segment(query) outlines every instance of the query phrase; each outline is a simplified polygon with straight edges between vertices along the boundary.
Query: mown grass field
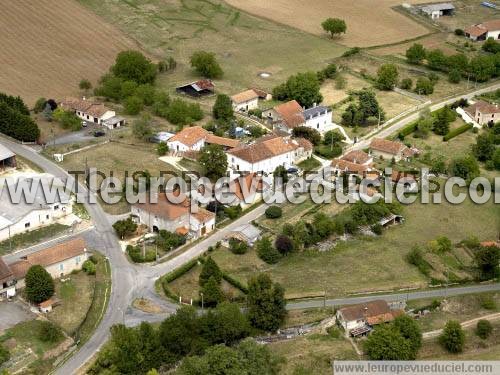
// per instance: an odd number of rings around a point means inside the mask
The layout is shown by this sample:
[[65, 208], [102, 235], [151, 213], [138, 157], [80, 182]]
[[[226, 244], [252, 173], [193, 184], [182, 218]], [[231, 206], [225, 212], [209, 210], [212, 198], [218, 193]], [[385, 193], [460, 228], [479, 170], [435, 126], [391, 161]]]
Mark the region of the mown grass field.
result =
[[[329, 252], [308, 251], [293, 254], [281, 260], [275, 265], [269, 265], [260, 260], [252, 248], [246, 255], [235, 255], [227, 251], [216, 250], [212, 256], [223, 270], [244, 283], [249, 277], [257, 272], [265, 272], [285, 287], [287, 298], [298, 298], [302, 296], [320, 296], [326, 291], [328, 297], [340, 296], [348, 294], [420, 287], [426, 287], [429, 282], [417, 269], [406, 262], [405, 256], [415, 245], [426, 246], [428, 242], [439, 236], [448, 236], [454, 244], [470, 236], [476, 236], [481, 240], [496, 238], [500, 222], [500, 213], [493, 203], [478, 205], [468, 201], [458, 205], [445, 203], [438, 205], [417, 203], [404, 207], [405, 224], [387, 229], [381, 237], [369, 238], [358, 237], [346, 242], [341, 242]], [[279, 230], [281, 223], [277, 222], [272, 228]], [[298, 219], [297, 214], [290, 216]]]
[[[201, 49], [215, 53], [225, 73], [223, 79], [216, 82], [217, 90], [231, 94], [250, 86], [255, 86], [270, 89], [293, 73], [308, 70], [318, 70], [346, 49], [333, 42], [296, 29], [249, 15], [234, 8], [219, 0], [204, 1], [188, 0], [154, 0], [142, 1], [132, 0], [124, 1], [104, 0], [79, 0], [80, 4], [93, 11], [140, 43], [149, 52], [159, 58], [174, 57], [179, 63], [174, 73], [161, 76], [159, 83], [162, 87], [172, 88], [181, 83], [199, 78], [192, 71], [189, 65], [189, 58], [193, 52]], [[258, 78], [259, 72], [268, 72], [273, 75], [268, 79]]]

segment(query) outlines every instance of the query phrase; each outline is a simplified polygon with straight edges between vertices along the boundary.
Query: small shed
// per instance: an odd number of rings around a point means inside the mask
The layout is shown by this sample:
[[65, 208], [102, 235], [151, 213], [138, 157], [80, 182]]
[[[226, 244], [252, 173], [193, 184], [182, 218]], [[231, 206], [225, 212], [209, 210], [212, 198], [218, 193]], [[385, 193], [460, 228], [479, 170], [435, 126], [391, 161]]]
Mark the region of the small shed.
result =
[[246, 243], [251, 246], [260, 238], [262, 232], [258, 228], [251, 224], [245, 224], [237, 227], [228, 234], [226, 238], [228, 240], [233, 238]]
[[199, 97], [213, 95], [215, 91], [215, 87], [212, 81], [208, 79], [205, 79], [187, 84], [176, 88], [176, 92], [188, 95], [194, 97]]
[[52, 311], [53, 307], [57, 305], [58, 303], [58, 301], [53, 297], [49, 298], [49, 299], [38, 304], [38, 307], [41, 313], [48, 313]]
[[0, 145], [0, 172], [8, 168], [15, 168], [17, 164], [16, 163], [16, 154], [14, 153], [9, 149], [1, 144]]
[[101, 123], [109, 129], [113, 129], [118, 128], [125, 125], [125, 118], [124, 118], [120, 116], [114, 116], [110, 118], [105, 120]]

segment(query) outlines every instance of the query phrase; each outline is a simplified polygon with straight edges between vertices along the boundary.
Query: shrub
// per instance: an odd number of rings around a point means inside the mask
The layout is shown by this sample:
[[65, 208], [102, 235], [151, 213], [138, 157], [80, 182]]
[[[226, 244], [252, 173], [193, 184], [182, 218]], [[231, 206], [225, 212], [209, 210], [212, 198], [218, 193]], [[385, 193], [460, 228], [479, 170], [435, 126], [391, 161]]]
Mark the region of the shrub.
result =
[[8, 349], [6, 348], [0, 343], [0, 366], [4, 363], [8, 361], [10, 358], [10, 353]]
[[418, 127], [419, 122], [417, 121], [414, 122], [402, 128], [398, 134], [398, 138], [402, 140], [407, 136], [416, 131]]
[[190, 59], [191, 66], [201, 75], [207, 78], [219, 78], [224, 74], [222, 69], [216, 60], [214, 53], [210, 53], [205, 51], [198, 51], [193, 54]]
[[229, 244], [231, 252], [238, 255], [245, 254], [248, 250], [248, 245], [246, 242], [237, 240], [237, 239], [232, 238], [229, 240]]
[[361, 48], [359, 47], [354, 47], [346, 51], [342, 54], [342, 57], [349, 57], [359, 53], [361, 50]]
[[273, 264], [277, 263], [280, 258], [280, 254], [273, 246], [269, 238], [265, 237], [257, 241], [256, 245], [257, 255], [264, 261], [269, 264]]
[[33, 110], [35, 113], [39, 113], [43, 111], [45, 109], [47, 101], [45, 98], [42, 97], [38, 99], [35, 104]]
[[491, 334], [493, 330], [493, 327], [491, 323], [487, 320], [482, 319], [477, 322], [476, 331], [477, 336], [481, 338], [482, 339], [487, 339]]
[[203, 117], [203, 112], [200, 107], [198, 103], [190, 103], [180, 99], [174, 99], [167, 108], [164, 116], [167, 120], [173, 124], [178, 125], [185, 125], [197, 121], [201, 120]]
[[135, 96], [131, 96], [125, 99], [124, 108], [126, 114], [131, 115], [136, 115], [140, 113], [142, 111], [143, 107], [143, 102], [139, 97]]
[[404, 90], [411, 90], [413, 85], [413, 82], [411, 78], [405, 78], [401, 80], [399, 87]]
[[416, 84], [415, 89], [414, 91], [420, 95], [429, 95], [433, 93], [434, 91], [434, 86], [431, 80], [427, 78], [423, 77], [419, 77], [417, 80]]
[[452, 69], [448, 74], [448, 79], [450, 83], [458, 84], [461, 80], [462, 77], [460, 71], [456, 69]]
[[163, 156], [166, 155], [169, 150], [168, 144], [164, 142], [160, 142], [157, 147], [157, 153], [159, 156]]
[[380, 224], [378, 223], [374, 225], [371, 228], [374, 234], [375, 233], [377, 235], [381, 235], [383, 232], [383, 226]]
[[113, 227], [120, 238], [123, 239], [127, 236], [132, 235], [137, 229], [137, 225], [130, 216], [129, 218], [128, 218], [124, 220], [120, 220], [113, 224]]
[[233, 220], [239, 217], [241, 213], [242, 210], [240, 206], [232, 206], [230, 207], [225, 207], [224, 209], [224, 213], [226, 214], [229, 219]]
[[497, 306], [495, 301], [491, 296], [487, 295], [482, 297], [480, 303], [482, 308], [488, 310], [495, 310]]
[[38, 335], [38, 337], [41, 341], [46, 342], [54, 343], [60, 340], [63, 336], [63, 334], [61, 328], [57, 326], [53, 323], [48, 321], [41, 321], [40, 324]]
[[465, 34], [464, 30], [459, 28], [458, 28], [454, 30], [454, 34], [458, 36], [464, 36]]
[[281, 234], [279, 235], [278, 235], [275, 241], [275, 246], [278, 251], [283, 255], [286, 255], [292, 252], [294, 248], [294, 244], [292, 240], [292, 239], [285, 235]]
[[282, 215], [282, 208], [278, 206], [271, 206], [266, 209], [265, 214], [267, 218], [274, 219], [280, 218]]
[[96, 273], [96, 267], [94, 263], [90, 260], [86, 260], [83, 264], [82, 268], [86, 274], [87, 273], [89, 275], [95, 275]]
[[423, 275], [427, 276], [430, 274], [431, 266], [424, 260], [422, 252], [419, 247], [415, 246], [416, 247], [413, 247], [411, 251], [407, 254], [406, 259], [409, 263], [416, 266]]
[[462, 352], [465, 341], [465, 334], [459, 322], [451, 320], [447, 322], [445, 327], [442, 333], [439, 337], [439, 342], [445, 349], [451, 353], [457, 353]]
[[450, 131], [443, 137], [443, 141], [448, 141], [461, 134], [464, 133], [473, 128], [473, 125], [471, 124], [466, 124]]
[[117, 77], [124, 80], [133, 81], [138, 84], [153, 83], [156, 77], [157, 71], [157, 66], [144, 56], [141, 52], [129, 50], [130, 51], [124, 51], [119, 53], [116, 58], [115, 63], [111, 68], [112, 73]]
[[142, 247], [138, 246], [133, 246], [129, 245], [126, 247], [126, 251], [130, 258], [134, 263], [139, 263], [152, 262], [156, 260], [156, 252], [153, 250], [149, 250], [144, 253], [144, 249]]

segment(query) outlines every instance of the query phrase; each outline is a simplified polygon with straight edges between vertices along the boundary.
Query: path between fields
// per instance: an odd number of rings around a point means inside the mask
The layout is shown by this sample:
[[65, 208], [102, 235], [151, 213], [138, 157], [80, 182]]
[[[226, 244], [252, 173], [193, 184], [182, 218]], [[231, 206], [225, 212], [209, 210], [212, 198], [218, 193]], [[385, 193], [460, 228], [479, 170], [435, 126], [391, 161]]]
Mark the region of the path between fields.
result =
[[[466, 321], [460, 323], [462, 327], [463, 328], [467, 328], [472, 326], [478, 322], [479, 320], [483, 320], [494, 321], [500, 319], [500, 313], [496, 313], [488, 315], [480, 317], [479, 317]], [[433, 338], [438, 336], [442, 333], [443, 329], [439, 329], [437, 330], [431, 331], [423, 333], [423, 338], [426, 339]]]

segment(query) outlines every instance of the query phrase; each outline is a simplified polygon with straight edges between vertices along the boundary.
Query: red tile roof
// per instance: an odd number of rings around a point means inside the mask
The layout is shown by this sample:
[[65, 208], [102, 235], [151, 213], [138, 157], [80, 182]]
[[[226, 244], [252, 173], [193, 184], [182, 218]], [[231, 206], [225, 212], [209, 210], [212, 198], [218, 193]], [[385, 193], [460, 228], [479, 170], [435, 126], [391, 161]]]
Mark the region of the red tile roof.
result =
[[359, 150], [353, 150], [344, 155], [341, 159], [354, 163], [360, 164], [364, 164], [370, 161], [371, 157], [366, 152]]
[[3, 283], [13, 279], [14, 276], [12, 271], [3, 260], [0, 256], [0, 288]]
[[300, 147], [301, 147], [297, 141], [286, 137], [282, 137], [274, 135], [264, 136], [251, 145], [245, 145], [232, 149], [227, 153], [253, 164], [254, 163], [293, 151]]
[[295, 99], [291, 101], [287, 102], [274, 107], [274, 110], [279, 114], [283, 121], [289, 128], [293, 128], [302, 125], [305, 121], [303, 114], [303, 109], [300, 105]]
[[373, 139], [370, 145], [371, 149], [379, 151], [388, 153], [394, 155], [396, 155], [401, 152], [408, 147], [405, 146], [405, 145], [399, 142], [392, 141], [380, 138], [376, 138], [374, 139]]
[[135, 203], [133, 206], [157, 216], [164, 218], [168, 220], [174, 220], [184, 215], [189, 215], [189, 200], [185, 199], [183, 203], [176, 204], [169, 201], [164, 193], [158, 195], [156, 203], [151, 202], [148, 195], [148, 200], [144, 203]]
[[259, 98], [259, 95], [252, 89], [250, 89], [231, 96], [231, 99], [234, 103], [239, 104], [254, 100]]
[[340, 309], [340, 312], [346, 321], [350, 321], [376, 318], [382, 316], [389, 317], [385, 314], [391, 314], [391, 310], [387, 302], [383, 300], [376, 300], [370, 302], [348, 306]]
[[360, 174], [369, 170], [369, 167], [366, 165], [354, 163], [346, 160], [340, 159], [334, 159], [332, 162], [332, 167], [341, 170], [341, 171], [353, 173]]
[[176, 141], [181, 143], [187, 146], [193, 146], [201, 140], [205, 139], [209, 133], [208, 131], [199, 126], [188, 127], [184, 128], [179, 132], [169, 139], [168, 142], [172, 142]]
[[500, 29], [500, 20], [499, 19], [495, 20], [488, 21], [470, 26], [465, 29], [465, 33], [469, 34], [476, 37], [480, 36], [490, 31], [499, 31]]
[[206, 142], [210, 144], [215, 144], [230, 148], [235, 148], [242, 144], [239, 140], [228, 138], [217, 136], [212, 134], [208, 134], [206, 137]]

